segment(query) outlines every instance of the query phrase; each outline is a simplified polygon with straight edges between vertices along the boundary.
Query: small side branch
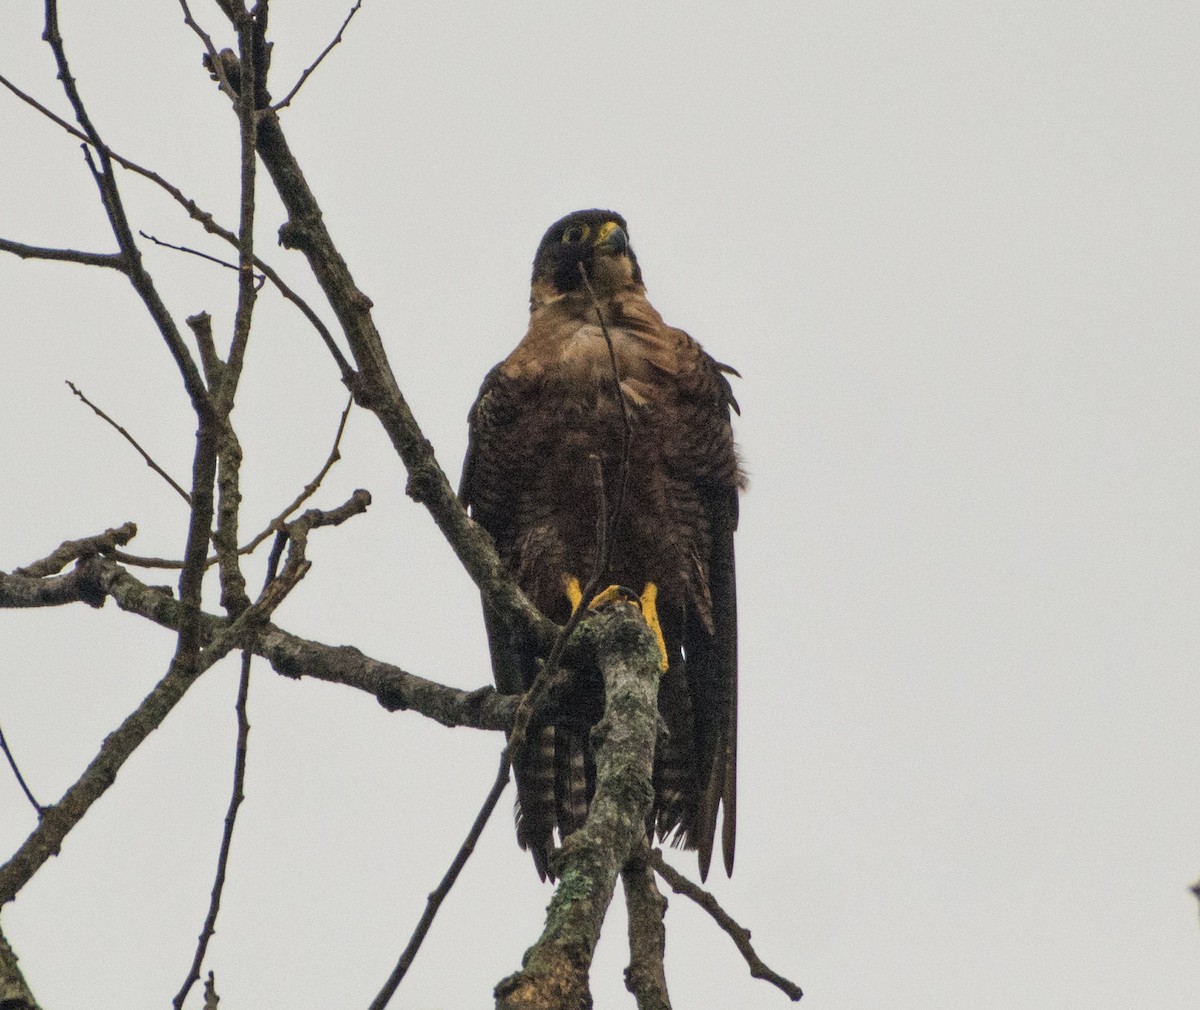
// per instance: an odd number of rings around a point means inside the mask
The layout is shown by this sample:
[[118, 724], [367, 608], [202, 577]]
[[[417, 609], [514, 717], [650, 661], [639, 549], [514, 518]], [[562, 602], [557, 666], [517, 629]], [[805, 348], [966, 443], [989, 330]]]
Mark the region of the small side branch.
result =
[[235, 752], [234, 783], [226, 816], [207, 916], [199, 937], [197, 948], [187, 979], [173, 1001], [175, 1010], [180, 1010], [191, 988], [200, 976], [200, 971], [209, 941], [214, 933], [221, 900], [237, 811], [244, 797], [243, 789], [245, 774], [249, 726], [247, 710], [251, 658], [250, 654], [243, 654], [241, 674], [236, 705], [238, 731]]
[[654, 869], [667, 883], [675, 893], [688, 897], [706, 911], [731, 938], [746, 961], [752, 977], [762, 979], [774, 985], [787, 995], [790, 1000], [799, 1001], [803, 995], [801, 988], [765, 965], [757, 955], [750, 943], [750, 931], [741, 926], [721, 907], [712, 894], [691, 881], [672, 867], [664, 860], [661, 850], [655, 848], [650, 854], [650, 862]]
[[273, 111], [277, 111], [289, 105], [300, 89], [325, 58], [342, 40], [343, 35], [350, 22], [362, 5], [362, 0], [357, 0], [346, 17], [336, 35], [309, 67], [305, 69], [296, 83], [283, 99], [271, 106]]
[[191, 505], [191, 495], [160, 466], [153, 459], [132, 436], [125, 428], [116, 422], [106, 413], [97, 406], [70, 380], [65, 380], [72, 393], [94, 412], [98, 416], [112, 427], [140, 454], [147, 465], [164, 479], [189, 506]]
[[369, 1010], [384, 1010], [411, 966], [424, 940], [441, 905], [450, 891], [474, 849], [480, 836], [509, 780], [510, 764], [507, 750], [502, 754], [496, 778], [462, 845], [446, 873], [433, 892], [429, 894], [425, 910], [395, 968], [370, 1006]]
[[0, 238], [0, 251], [6, 251], [24, 259], [35, 259], [70, 262], [88, 266], [96, 266], [115, 269], [123, 273], [127, 272], [124, 256], [117, 254], [94, 253], [76, 250], [33, 246], [11, 240]]
[[51, 555], [14, 571], [13, 575], [39, 578], [56, 574], [72, 562], [111, 552], [129, 543], [137, 534], [137, 526], [132, 522], [128, 522], [119, 527], [107, 529], [104, 533], [76, 540], [64, 541]]
[[324, 478], [335, 463], [340, 460], [340, 445], [349, 415], [353, 405], [353, 397], [348, 400], [340, 418], [333, 445], [328, 456], [316, 476], [302, 490], [293, 501], [278, 514], [267, 527], [246, 544], [238, 549], [238, 554], [249, 554], [273, 532], [277, 532], [288, 517], [318, 490]]
[[[226, 268], [235, 272], [239, 270], [238, 265], [229, 262], [220, 258], [190, 247], [167, 242], [140, 229], [137, 234], [160, 247], [191, 255]], [[255, 291], [260, 290], [266, 280], [265, 274], [255, 274]]]

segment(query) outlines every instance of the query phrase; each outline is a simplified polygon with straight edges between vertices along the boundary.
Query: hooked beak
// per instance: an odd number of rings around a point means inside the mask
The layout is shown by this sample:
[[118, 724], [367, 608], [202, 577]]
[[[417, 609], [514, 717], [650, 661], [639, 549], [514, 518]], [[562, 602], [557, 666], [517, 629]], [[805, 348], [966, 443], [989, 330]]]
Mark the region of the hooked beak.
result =
[[629, 248], [629, 242], [627, 234], [616, 222], [611, 221], [604, 224], [599, 231], [595, 245], [598, 250], [613, 255], [623, 255], [627, 253]]

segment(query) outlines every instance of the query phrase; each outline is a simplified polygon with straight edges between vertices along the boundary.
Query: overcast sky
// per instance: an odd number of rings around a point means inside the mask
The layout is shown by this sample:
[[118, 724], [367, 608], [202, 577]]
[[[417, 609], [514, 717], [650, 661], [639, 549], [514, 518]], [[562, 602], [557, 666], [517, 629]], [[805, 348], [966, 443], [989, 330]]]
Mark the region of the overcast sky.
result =
[[[1200, 13], [1189, 3], [367, 3], [284, 117], [284, 127], [386, 342], [403, 389], [453, 480], [466, 443], [465, 415], [483, 375], [525, 332], [530, 258], [547, 224], [574, 208], [609, 206], [625, 215], [655, 307], [740, 371], [738, 436], [751, 478], [738, 539], [742, 681], [738, 865], [709, 882], [772, 966], [799, 982], [817, 1008], [1055, 1007], [1193, 1009], [1200, 993], [1200, 924], [1189, 886], [1200, 874], [1200, 451], [1199, 447]], [[285, 680], [256, 664], [249, 771], [222, 914], [209, 957], [225, 1007], [365, 1007], [382, 983], [489, 787], [501, 745], [495, 735], [444, 729], [344, 688]], [[70, 378], [186, 482], [195, 425], [174, 366], [127, 283], [117, 273], [0, 257], [0, 568], [11, 571], [70, 539], [136, 520], [138, 554], [180, 556], [187, 512], [171, 490], [66, 390]], [[232, 771], [237, 665], [228, 660], [202, 679], [12, 906], [3, 926], [45, 1008], [165, 1005], [183, 981], [206, 907]], [[369, 514], [311, 538], [312, 573], [276, 616], [282, 627], [469, 688], [491, 680], [476, 593], [423, 509], [405, 498], [402, 470], [371, 416], [357, 412], [317, 506], [332, 507], [361, 485], [375, 496]], [[162, 173], [231, 227], [236, 220], [236, 123], [199, 64], [200, 47], [173, 2], [62, 3], [62, 31], [93, 120], [114, 149]], [[173, 636], [109, 607], [0, 614], [0, 721], [39, 800], [54, 802], [167, 668]], [[243, 528], [259, 528], [313, 476], [328, 452], [345, 395], [328, 355], [298, 313], [265, 290], [235, 416], [245, 451]], [[538, 933], [549, 893], [514, 840], [509, 792], [393, 1005], [421, 1010], [483, 1006]], [[6, 93], [0, 95], [0, 236], [104, 252], [115, 248], [76, 142]], [[670, 899], [668, 972], [676, 1007], [780, 1007], [785, 997], [749, 975], [727, 938], [682, 898]], [[147, 244], [146, 261], [178, 321], [204, 308], [227, 337], [236, 293], [230, 271]], [[272, 7], [274, 93], [279, 97], [336, 31], [347, 7], [299, 0]], [[66, 116], [36, 3], [5, 5], [0, 71]], [[227, 256], [150, 184], [121, 176], [135, 228]], [[598, 1007], [625, 1007], [623, 911], [617, 899], [592, 973]], [[280, 211], [263, 175], [259, 248], [332, 321], [298, 255], [275, 247]], [[0, 773], [0, 852], [11, 853], [36, 823], [15, 782]], [[198, 18], [229, 45], [215, 6], [195, 3]]]

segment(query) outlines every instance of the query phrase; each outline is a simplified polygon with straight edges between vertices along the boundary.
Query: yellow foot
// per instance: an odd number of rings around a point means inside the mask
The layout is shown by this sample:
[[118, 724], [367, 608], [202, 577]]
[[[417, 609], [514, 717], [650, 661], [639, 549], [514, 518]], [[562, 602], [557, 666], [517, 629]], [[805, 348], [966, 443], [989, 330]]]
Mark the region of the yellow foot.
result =
[[568, 578], [565, 588], [565, 591], [571, 604], [571, 612], [574, 613], [579, 607], [582, 600], [582, 590], [579, 582], [577, 578], [573, 576]]
[[660, 671], [665, 672], [668, 667], [668, 658], [664, 639], [656, 610], [657, 587], [655, 583], [649, 582], [644, 589], [640, 600], [643, 616], [649, 625], [655, 636], [660, 652]]
[[[660, 671], [666, 672], [668, 665], [667, 652], [656, 608], [657, 586], [650, 581], [639, 598], [632, 590], [618, 585], [610, 585], [594, 597], [588, 605], [590, 610], [598, 610], [614, 601], [635, 602], [639, 605], [644, 618], [653, 632], [660, 652]], [[578, 607], [582, 599], [582, 594], [577, 580], [573, 578], [568, 581], [566, 592], [572, 603], [573, 610]]]

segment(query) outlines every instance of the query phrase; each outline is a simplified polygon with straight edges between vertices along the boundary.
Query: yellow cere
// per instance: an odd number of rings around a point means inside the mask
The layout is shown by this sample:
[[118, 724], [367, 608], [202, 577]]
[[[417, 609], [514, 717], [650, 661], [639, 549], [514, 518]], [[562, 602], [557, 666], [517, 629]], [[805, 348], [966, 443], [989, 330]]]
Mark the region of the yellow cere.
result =
[[612, 220], [605, 222], [600, 228], [596, 240], [596, 245], [604, 242], [613, 231], [620, 227], [617, 221]]

